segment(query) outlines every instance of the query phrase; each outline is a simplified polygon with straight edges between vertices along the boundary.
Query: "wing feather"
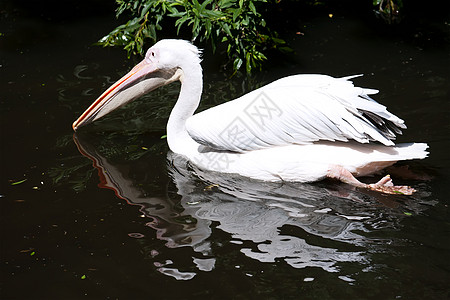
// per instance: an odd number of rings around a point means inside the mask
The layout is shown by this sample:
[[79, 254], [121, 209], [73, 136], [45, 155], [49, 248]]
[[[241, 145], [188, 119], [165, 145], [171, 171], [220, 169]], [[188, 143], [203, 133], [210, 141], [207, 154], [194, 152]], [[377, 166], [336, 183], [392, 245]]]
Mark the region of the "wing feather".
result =
[[276, 146], [311, 143], [319, 140], [338, 141], [344, 141], [355, 140], [361, 143], [376, 141], [386, 145], [395, 145], [392, 141], [405, 128], [404, 121], [387, 111], [386, 107], [378, 103], [369, 96], [379, 91], [355, 87], [349, 80], [360, 75], [337, 78], [324, 75], [296, 75], [281, 79], [234, 100], [204, 111], [189, 118], [186, 124], [187, 130], [191, 137], [199, 143], [220, 150], [242, 152]]

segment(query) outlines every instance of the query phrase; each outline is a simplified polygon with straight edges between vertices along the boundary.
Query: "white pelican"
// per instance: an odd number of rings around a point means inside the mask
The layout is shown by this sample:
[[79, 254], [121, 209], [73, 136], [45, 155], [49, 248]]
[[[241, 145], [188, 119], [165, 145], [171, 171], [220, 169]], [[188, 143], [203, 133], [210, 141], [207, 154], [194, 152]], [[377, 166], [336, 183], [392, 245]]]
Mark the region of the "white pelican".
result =
[[427, 144], [417, 143], [395, 145], [392, 140], [406, 127], [404, 121], [386, 110], [385, 106], [379, 104], [368, 96], [379, 91], [355, 87], [349, 79], [354, 77], [335, 78], [324, 75], [296, 75], [283, 78], [229, 102], [193, 115], [199, 104], [202, 92], [202, 69], [199, 49], [187, 41], [179, 40], [161, 40], [148, 50], [144, 59], [129, 72], [110, 87], [72, 124], [74, 130], [99, 118], [132, 100], [161, 86], [179, 80], [181, 84], [181, 90], [177, 101], [170, 115], [167, 126], [167, 139], [170, 150], [184, 156], [201, 169], [226, 173], [234, 173], [259, 180], [311, 182], [321, 180], [327, 177], [337, 179], [352, 185], [388, 193], [412, 194], [415, 190], [407, 186], [394, 186], [388, 174], [375, 184], [364, 184], [354, 177], [372, 174], [400, 160], [422, 159], [427, 156]]

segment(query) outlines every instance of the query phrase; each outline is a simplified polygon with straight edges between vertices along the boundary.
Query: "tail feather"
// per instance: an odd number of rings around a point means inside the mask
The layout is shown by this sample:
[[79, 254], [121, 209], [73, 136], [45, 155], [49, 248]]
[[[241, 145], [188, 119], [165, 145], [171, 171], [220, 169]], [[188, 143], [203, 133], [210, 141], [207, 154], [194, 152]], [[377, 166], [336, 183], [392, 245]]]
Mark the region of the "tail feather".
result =
[[405, 143], [403, 144], [397, 144], [394, 148], [398, 153], [399, 154], [395, 156], [400, 160], [422, 159], [426, 158], [430, 152], [426, 151], [428, 149], [428, 145], [425, 143]]

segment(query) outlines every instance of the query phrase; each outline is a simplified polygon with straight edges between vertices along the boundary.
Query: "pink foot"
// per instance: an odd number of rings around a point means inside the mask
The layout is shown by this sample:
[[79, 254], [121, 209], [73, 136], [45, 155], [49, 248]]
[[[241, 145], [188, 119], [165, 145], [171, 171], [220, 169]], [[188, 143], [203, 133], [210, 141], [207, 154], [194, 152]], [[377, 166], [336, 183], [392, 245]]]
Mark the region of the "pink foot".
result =
[[392, 181], [392, 180], [389, 175], [385, 175], [381, 180], [374, 184], [370, 184], [366, 185], [369, 189], [389, 194], [397, 194], [412, 195], [416, 190], [408, 186], [395, 186]]
[[337, 179], [345, 183], [358, 187], [365, 188], [384, 193], [391, 194], [400, 194], [409, 195], [413, 194], [416, 190], [408, 186], [395, 186], [392, 181], [389, 175], [384, 176], [381, 180], [376, 183], [372, 184], [367, 184], [363, 183], [358, 180], [347, 170], [340, 166], [335, 165], [331, 166], [328, 172], [327, 177]]

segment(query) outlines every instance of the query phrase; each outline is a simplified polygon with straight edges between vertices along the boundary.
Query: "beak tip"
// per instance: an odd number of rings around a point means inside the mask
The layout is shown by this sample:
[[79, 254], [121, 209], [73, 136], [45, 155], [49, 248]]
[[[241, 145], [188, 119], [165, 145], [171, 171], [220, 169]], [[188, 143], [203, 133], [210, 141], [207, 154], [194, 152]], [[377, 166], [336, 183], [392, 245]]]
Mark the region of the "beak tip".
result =
[[76, 132], [78, 128], [78, 125], [76, 120], [72, 125], [72, 129]]

